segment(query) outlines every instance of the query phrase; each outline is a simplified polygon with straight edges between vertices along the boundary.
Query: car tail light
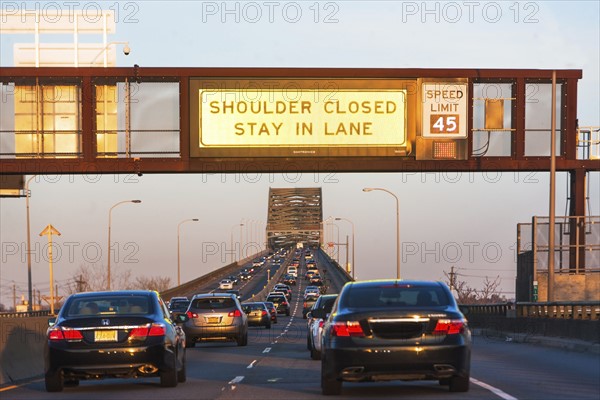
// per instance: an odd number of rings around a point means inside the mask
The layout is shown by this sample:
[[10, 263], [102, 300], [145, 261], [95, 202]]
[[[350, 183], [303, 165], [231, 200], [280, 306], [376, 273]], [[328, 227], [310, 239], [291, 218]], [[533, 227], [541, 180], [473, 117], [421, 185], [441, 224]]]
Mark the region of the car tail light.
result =
[[340, 322], [334, 322], [331, 327], [331, 332], [332, 336], [345, 337], [363, 337], [365, 336], [361, 326], [359, 322], [355, 321], [342, 321]]
[[307, 304], [305, 301], [303, 304], [303, 308], [307, 308]]
[[242, 316], [242, 312], [241, 314], [240, 310], [236, 309], [237, 310], [228, 313], [228, 316], [231, 317], [240, 317]]
[[435, 334], [446, 334], [450, 335], [455, 334], [459, 334], [463, 332], [465, 324], [464, 320], [460, 319], [453, 320], [449, 319], [441, 319], [438, 320], [433, 332]]
[[289, 305], [290, 304], [286, 302], [282, 302], [282, 305], [288, 307]]
[[322, 328], [324, 324], [324, 320], [319, 320], [319, 328]]
[[68, 329], [64, 329], [60, 327], [55, 327], [48, 332], [48, 339], [52, 341], [58, 341], [62, 340], [73, 341], [79, 341], [83, 340], [83, 336], [79, 330]]
[[194, 318], [198, 318], [198, 314], [195, 313], [191, 311], [187, 311], [186, 314], [190, 319]]
[[149, 336], [166, 336], [166, 327], [162, 324], [155, 323], [149, 326], [139, 327], [134, 328], [129, 332], [129, 337], [142, 340]]
[[269, 313], [265, 310], [262, 311], [262, 316], [268, 315], [266, 314]]

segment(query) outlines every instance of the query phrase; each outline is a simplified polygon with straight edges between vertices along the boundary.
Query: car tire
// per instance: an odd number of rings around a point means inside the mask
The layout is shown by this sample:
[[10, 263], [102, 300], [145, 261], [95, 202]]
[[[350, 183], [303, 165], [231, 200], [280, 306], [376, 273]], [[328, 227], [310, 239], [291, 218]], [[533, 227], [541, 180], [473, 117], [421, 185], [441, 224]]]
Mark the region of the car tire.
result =
[[183, 383], [186, 382], [187, 378], [186, 363], [186, 357], [184, 353], [182, 361], [182, 365], [181, 369], [177, 372], [177, 380], [179, 383]]
[[441, 378], [443, 379], [439, 379], [439, 385], [443, 385], [442, 386], [446, 385], [446, 386], [450, 384], [450, 378]]
[[340, 395], [342, 387], [342, 382], [334, 378], [327, 377], [323, 370], [322, 366], [321, 379], [321, 387], [323, 395]]
[[63, 384], [64, 387], [75, 387], [79, 386], [80, 382], [80, 380], [78, 379], [68, 379], [70, 380], [65, 380]]
[[159, 375], [160, 377], [160, 387], [176, 387], [178, 383], [177, 361], [175, 353], [172, 355], [173, 359], [171, 363], [166, 363], [172, 365], [173, 367], [171, 370], [160, 371]]
[[311, 351], [312, 345], [311, 340], [309, 334], [307, 336], [307, 350]]
[[449, 379], [449, 388], [450, 392], [465, 392], [469, 391], [470, 379], [469, 375], [465, 376], [454, 376]]
[[290, 311], [288, 311], [290, 310], [286, 311], [286, 316], [290, 316]]
[[321, 352], [315, 349], [314, 346], [311, 345], [310, 352], [310, 356], [312, 360], [320, 360], [321, 358]]
[[61, 392], [64, 387], [64, 383], [61, 371], [59, 371], [51, 375], [45, 374], [45, 385], [46, 391], [51, 392]]
[[248, 337], [247, 332], [245, 335], [239, 336], [236, 340], [238, 346], [246, 346], [248, 342]]

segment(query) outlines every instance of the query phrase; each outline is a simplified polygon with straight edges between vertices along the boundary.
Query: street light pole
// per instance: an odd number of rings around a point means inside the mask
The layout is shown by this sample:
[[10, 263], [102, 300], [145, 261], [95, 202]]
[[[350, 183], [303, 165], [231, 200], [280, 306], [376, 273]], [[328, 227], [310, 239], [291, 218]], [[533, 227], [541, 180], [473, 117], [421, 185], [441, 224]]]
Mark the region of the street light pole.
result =
[[28, 279], [28, 311], [33, 311], [32, 284], [31, 261], [31, 249], [30, 226], [30, 212], [29, 199], [30, 195], [29, 188], [29, 184], [32, 179], [36, 177], [36, 175], [33, 175], [27, 180], [25, 185], [26, 203], [26, 212], [27, 234], [27, 247], [26, 251], [27, 255]]
[[352, 227], [352, 245], [353, 243], [352, 250], [352, 278], [354, 281], [355, 276], [355, 272], [354, 274], [355, 268], [355, 227], [354, 223], [350, 220], [346, 218], [335, 218], [335, 220], [341, 220], [346, 221], [350, 223]]
[[182, 221], [178, 224], [177, 233], [177, 286], [181, 285], [180, 280], [180, 228], [183, 223], [188, 222], [196, 222], [200, 220], [196, 218], [193, 219], [187, 219]]
[[396, 222], [397, 250], [396, 249], [397, 257], [397, 273], [396, 279], [401, 279], [400, 268], [401, 251], [400, 234], [400, 223], [399, 204], [399, 200], [397, 196], [392, 192], [386, 189], [382, 188], [362, 188], [363, 192], [379, 191], [383, 191], [391, 195], [395, 198], [396, 202], [396, 216], [397, 224]]
[[100, 55], [104, 55], [104, 60], [103, 64], [104, 68], [108, 67], [108, 60], [107, 53], [108, 49], [111, 45], [122, 44], [124, 45], [123, 50], [126, 56], [127, 55], [129, 54], [131, 50], [129, 46], [129, 42], [123, 41], [114, 41], [106, 44], [103, 49], [99, 52], [91, 62], [90, 65], [93, 66], [96, 61], [100, 56]]
[[122, 204], [129, 203], [133, 203], [137, 204], [141, 203], [141, 200], [125, 200], [127, 201], [122, 201], [115, 204], [109, 209], [108, 230], [108, 240], [107, 255], [108, 259], [107, 266], [107, 290], [111, 290], [111, 257], [110, 253], [111, 243], [111, 228], [112, 210], [116, 207]]

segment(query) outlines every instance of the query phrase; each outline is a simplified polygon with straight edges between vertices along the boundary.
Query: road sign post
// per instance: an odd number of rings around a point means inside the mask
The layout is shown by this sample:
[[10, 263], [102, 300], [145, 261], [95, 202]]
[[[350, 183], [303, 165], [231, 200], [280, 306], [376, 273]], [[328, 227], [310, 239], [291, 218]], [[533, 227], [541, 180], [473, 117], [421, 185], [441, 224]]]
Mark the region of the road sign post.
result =
[[55, 314], [54, 310], [55, 300], [54, 290], [53, 267], [53, 254], [52, 239], [52, 235], [56, 235], [60, 236], [62, 234], [50, 224], [38, 235], [41, 236], [48, 235], [48, 251], [49, 263], [50, 285], [50, 311], [51, 315]]

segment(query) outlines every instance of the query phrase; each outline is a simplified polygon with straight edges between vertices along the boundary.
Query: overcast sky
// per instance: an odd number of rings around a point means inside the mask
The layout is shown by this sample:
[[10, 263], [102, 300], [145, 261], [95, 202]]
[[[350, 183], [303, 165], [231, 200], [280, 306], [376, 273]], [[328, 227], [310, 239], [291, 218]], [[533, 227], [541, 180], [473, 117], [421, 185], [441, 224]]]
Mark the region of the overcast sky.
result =
[[[362, 187], [383, 187], [399, 195], [401, 207], [401, 234], [406, 250], [402, 266], [403, 278], [442, 279], [453, 265], [472, 286], [480, 287], [485, 277], [501, 276], [503, 293], [513, 298], [516, 273], [515, 251], [517, 224], [531, 222], [532, 216], [548, 215], [548, 173], [524, 173], [449, 174], [294, 174], [167, 175], [40, 176], [31, 183], [31, 224], [33, 248], [33, 282], [37, 289], [49, 290], [48, 264], [43, 256], [46, 239], [37, 236], [48, 223], [54, 225], [63, 235], [55, 239], [61, 253], [53, 268], [58, 286], [66, 285], [79, 265], [106, 265], [105, 256], [97, 253], [106, 249], [108, 209], [121, 200], [142, 199], [142, 204], [125, 204], [113, 210], [112, 240], [120, 250], [112, 268], [131, 270], [133, 275], [169, 275], [176, 281], [178, 222], [192, 217], [200, 221], [181, 226], [182, 281], [186, 281], [225, 265], [233, 225], [241, 223], [263, 227], [267, 217], [268, 187], [323, 187], [324, 215], [350, 219], [356, 226], [356, 274], [359, 279], [395, 277], [395, 199], [382, 192], [362, 193]], [[578, 116], [580, 125], [600, 125], [599, 110], [599, 5], [597, 1], [486, 2], [335, 1], [331, 2], [191, 2], [107, 2], [116, 13], [117, 31], [108, 41], [129, 41], [132, 53], [126, 57], [118, 50], [119, 66], [164, 67], [333, 67], [583, 69], [583, 77], [578, 86]], [[11, 306], [13, 281], [19, 295], [27, 295], [27, 271], [25, 258], [26, 224], [25, 199], [0, 199], [2, 258], [0, 276], [0, 302]], [[33, 35], [3, 35], [0, 39], [0, 66], [11, 66], [13, 43], [33, 42]], [[590, 214], [599, 215], [599, 174], [590, 176]], [[564, 215], [566, 205], [566, 174], [559, 173], [557, 185], [557, 215]], [[351, 234], [349, 223], [339, 221], [340, 240]], [[71, 41], [71, 36], [44, 36], [42, 42]], [[99, 3], [81, 2], [79, 8], [94, 9]], [[21, 7], [22, 2], [2, 2], [2, 7]], [[81, 37], [81, 41], [101, 41], [101, 36]], [[68, 12], [68, 4], [52, 2]], [[237, 242], [240, 230], [234, 230]]]

